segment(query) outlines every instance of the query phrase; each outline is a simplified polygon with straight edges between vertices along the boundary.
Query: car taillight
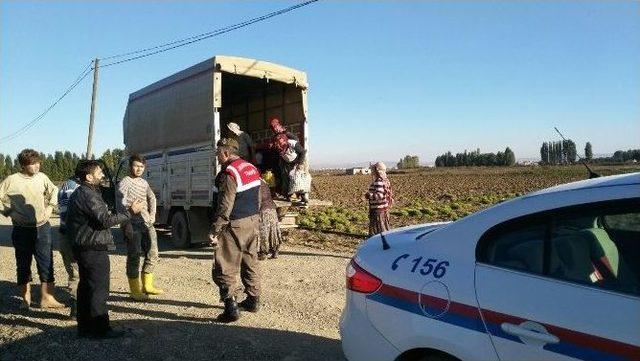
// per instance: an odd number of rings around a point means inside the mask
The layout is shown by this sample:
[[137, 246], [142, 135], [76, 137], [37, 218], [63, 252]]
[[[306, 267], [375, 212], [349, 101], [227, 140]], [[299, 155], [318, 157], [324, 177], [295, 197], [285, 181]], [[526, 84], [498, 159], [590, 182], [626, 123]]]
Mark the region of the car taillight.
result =
[[364, 293], [368, 294], [376, 291], [380, 288], [382, 281], [376, 277], [372, 275], [363, 269], [352, 259], [346, 270], [346, 285], [347, 289], [357, 292]]

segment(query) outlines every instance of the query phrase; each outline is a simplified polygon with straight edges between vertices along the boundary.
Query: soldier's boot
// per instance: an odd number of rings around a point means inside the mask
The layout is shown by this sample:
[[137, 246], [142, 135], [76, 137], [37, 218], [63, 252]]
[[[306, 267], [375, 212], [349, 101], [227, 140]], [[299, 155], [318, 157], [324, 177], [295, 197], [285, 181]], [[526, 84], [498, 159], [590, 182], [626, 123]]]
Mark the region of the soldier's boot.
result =
[[260, 307], [260, 297], [256, 296], [247, 295], [246, 299], [239, 303], [239, 307], [243, 310], [255, 313], [259, 311]]
[[153, 278], [154, 278], [152, 273], [142, 273], [142, 285], [143, 289], [142, 289], [144, 293], [152, 295], [159, 295], [164, 294], [164, 290], [155, 287], [154, 285]]
[[240, 317], [240, 311], [237, 303], [234, 297], [230, 297], [224, 300], [225, 307], [223, 313], [218, 316], [217, 319], [220, 322], [224, 323], [228, 323], [237, 321]]
[[55, 287], [54, 283], [49, 283], [43, 282], [41, 285], [41, 297], [40, 308], [64, 308], [65, 305], [57, 301], [54, 296], [54, 291]]
[[21, 301], [20, 302], [20, 309], [27, 310], [30, 308], [31, 300], [30, 284], [28, 282], [27, 284], [21, 285], [19, 286], [20, 290]]
[[133, 300], [138, 301], [145, 301], [149, 299], [148, 295], [142, 292], [142, 285], [141, 281], [139, 277], [135, 278], [130, 278], [128, 279], [130, 288], [130, 296]]

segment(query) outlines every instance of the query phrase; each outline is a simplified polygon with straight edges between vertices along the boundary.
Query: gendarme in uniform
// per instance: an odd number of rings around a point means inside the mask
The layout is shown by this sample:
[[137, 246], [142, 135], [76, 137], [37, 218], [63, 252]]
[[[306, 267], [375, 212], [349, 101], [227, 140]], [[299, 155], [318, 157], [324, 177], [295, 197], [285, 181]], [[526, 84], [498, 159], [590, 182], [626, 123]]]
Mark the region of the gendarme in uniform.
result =
[[230, 146], [225, 138], [218, 145], [222, 145], [233, 151], [222, 166], [222, 170], [216, 177], [216, 185], [219, 191], [217, 207], [210, 233], [211, 237], [217, 237], [218, 243], [215, 252], [215, 261], [213, 271], [213, 280], [219, 288], [220, 296], [225, 303], [225, 313], [220, 316], [228, 321], [235, 321], [239, 316], [236, 303], [237, 296], [244, 290], [247, 295], [244, 305], [248, 302], [254, 306], [250, 311], [257, 311], [258, 298], [260, 294], [260, 279], [257, 267], [258, 263], [257, 254], [258, 249], [259, 219], [259, 202], [260, 174], [256, 167], [237, 156], [237, 148]]

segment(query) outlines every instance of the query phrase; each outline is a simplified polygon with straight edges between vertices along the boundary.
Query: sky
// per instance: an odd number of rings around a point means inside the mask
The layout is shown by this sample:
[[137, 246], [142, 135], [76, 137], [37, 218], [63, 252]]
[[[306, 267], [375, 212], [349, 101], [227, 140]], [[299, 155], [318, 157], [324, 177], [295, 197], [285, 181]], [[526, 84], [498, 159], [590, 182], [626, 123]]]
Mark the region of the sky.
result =
[[[498, 152], [509, 146], [519, 159], [539, 158], [542, 141], [559, 141], [554, 126], [576, 142], [580, 155], [589, 140], [596, 155], [640, 147], [640, 2], [584, 2], [548, 1], [532, 2], [341, 1], [321, 0], [298, 10], [219, 36], [168, 52], [100, 70], [93, 147], [96, 156], [109, 148], [123, 148], [122, 121], [129, 93], [216, 55], [232, 55], [269, 61], [305, 71], [309, 80], [308, 108], [310, 160], [317, 166], [345, 165], [380, 160], [397, 160], [405, 155], [418, 155], [423, 163], [433, 163], [435, 157], [449, 150], [454, 153], [478, 148], [483, 152]], [[53, 103], [92, 59], [153, 46], [238, 23], [298, 3], [293, 1], [192, 2], [176, 1], [101, 2], [17, 1], [0, 0], [0, 138], [14, 133]], [[91, 74], [28, 132], [8, 142], [0, 142], [0, 153], [14, 155], [27, 146], [49, 154], [64, 149], [80, 154], [86, 150], [92, 83]]]

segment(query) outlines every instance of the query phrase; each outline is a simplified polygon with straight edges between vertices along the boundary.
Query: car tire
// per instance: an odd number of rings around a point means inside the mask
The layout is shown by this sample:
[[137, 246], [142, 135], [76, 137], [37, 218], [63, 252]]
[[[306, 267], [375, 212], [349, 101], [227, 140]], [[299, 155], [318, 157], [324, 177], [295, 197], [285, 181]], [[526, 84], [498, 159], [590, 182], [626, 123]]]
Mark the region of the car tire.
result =
[[187, 219], [185, 213], [182, 211], [178, 211], [172, 216], [171, 223], [172, 230], [171, 233], [171, 239], [174, 247], [180, 249], [188, 248], [191, 243], [191, 237], [190, 233]]

